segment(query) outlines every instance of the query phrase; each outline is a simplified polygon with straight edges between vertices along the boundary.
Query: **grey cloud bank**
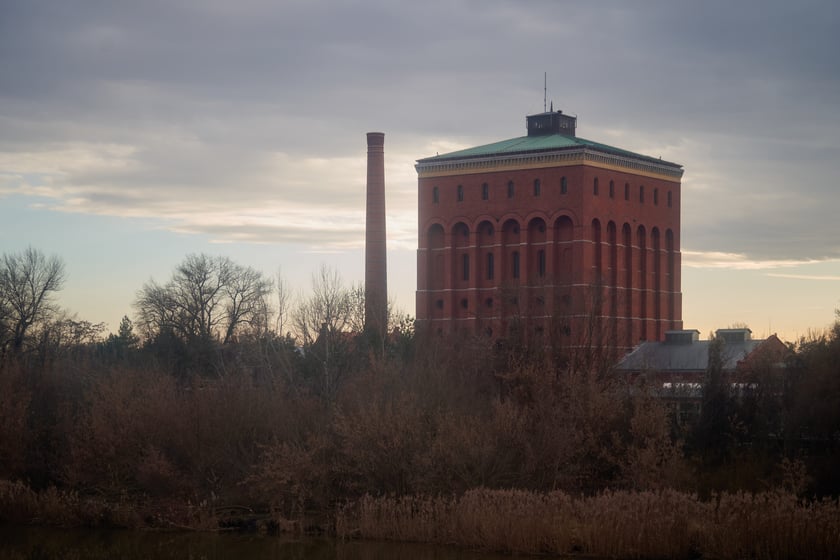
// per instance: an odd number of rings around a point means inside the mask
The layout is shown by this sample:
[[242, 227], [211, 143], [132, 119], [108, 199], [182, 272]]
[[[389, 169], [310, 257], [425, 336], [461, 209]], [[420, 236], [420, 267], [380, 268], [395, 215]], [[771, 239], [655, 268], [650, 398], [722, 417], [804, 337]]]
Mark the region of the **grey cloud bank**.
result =
[[559, 108], [579, 115], [579, 135], [684, 164], [683, 248], [703, 252], [726, 251], [754, 261], [840, 259], [840, 195], [835, 186], [840, 158], [840, 14], [835, 2], [607, 2], [599, 3], [517, 2], [195, 2], [4, 2], [0, 11], [0, 194], [21, 193], [60, 211], [166, 219], [175, 230], [204, 233], [218, 240], [311, 244], [314, 248], [360, 246], [364, 236], [358, 224], [364, 196], [364, 132], [376, 129], [386, 131], [386, 177], [393, 234], [410, 247], [416, 213], [413, 160], [430, 155], [433, 146], [469, 146], [524, 134], [524, 114], [542, 110], [542, 72], [548, 72], [549, 99]]

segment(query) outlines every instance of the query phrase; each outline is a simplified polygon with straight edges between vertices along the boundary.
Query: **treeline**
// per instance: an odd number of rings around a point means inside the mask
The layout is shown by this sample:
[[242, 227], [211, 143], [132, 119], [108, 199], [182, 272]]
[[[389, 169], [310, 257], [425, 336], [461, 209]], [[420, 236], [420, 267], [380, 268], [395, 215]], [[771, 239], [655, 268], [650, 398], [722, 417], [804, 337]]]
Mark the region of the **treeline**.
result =
[[294, 300], [282, 284], [227, 259], [200, 255], [187, 257], [166, 283], [148, 282], [139, 289], [134, 310], [113, 334], [62, 313], [54, 299], [65, 277], [61, 261], [31, 249], [0, 260], [0, 481], [0, 520], [24, 516], [44, 520], [39, 494], [53, 496], [58, 502], [119, 504], [143, 515], [79, 515], [87, 523], [199, 526], [233, 505], [271, 512], [274, 519], [332, 519], [338, 505], [366, 496], [459, 495], [476, 488], [552, 491], [591, 496], [605, 489], [634, 491], [674, 489], [706, 497], [717, 491], [784, 489], [802, 497], [839, 495], [840, 383], [840, 324], [797, 344], [786, 367], [755, 368], [757, 390], [738, 396], [725, 391], [708, 392], [699, 420], [689, 425], [678, 425], [668, 407], [643, 385], [631, 385], [608, 368], [607, 349], [567, 359], [523, 343], [500, 346], [483, 337], [441, 337], [415, 331], [409, 318], [396, 322], [384, 340], [363, 331], [363, 289], [344, 286], [338, 274], [324, 267], [314, 278], [311, 294]]

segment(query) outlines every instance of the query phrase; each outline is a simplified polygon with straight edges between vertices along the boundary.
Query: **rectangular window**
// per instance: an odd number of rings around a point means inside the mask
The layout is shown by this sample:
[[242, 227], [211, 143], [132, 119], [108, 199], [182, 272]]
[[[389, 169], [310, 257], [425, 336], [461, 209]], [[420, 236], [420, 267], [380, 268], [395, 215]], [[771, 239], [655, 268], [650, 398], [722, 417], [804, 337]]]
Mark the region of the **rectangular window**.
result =
[[644, 186], [640, 186], [639, 191], [639, 201], [640, 203], [644, 203], [645, 199], [644, 188]]
[[433, 203], [437, 204], [438, 202], [439, 204], [439, 189], [436, 185], [433, 188]]
[[487, 253], [487, 260], [486, 275], [488, 280], [494, 280], [494, 253]]
[[672, 207], [672, 193], [673, 192], [669, 191], [667, 193], [667, 205], [669, 208]]
[[469, 254], [462, 254], [462, 278], [464, 281], [468, 281], [470, 276], [469, 267], [470, 263], [469, 262]]
[[482, 186], [482, 200], [488, 200], [489, 198], [489, 186], [487, 183], [483, 183]]
[[631, 200], [630, 199], [630, 187], [629, 183], [626, 183], [624, 189], [624, 199], [627, 201]]
[[561, 194], [567, 194], [567, 181], [566, 177], [562, 177], [561, 179], [560, 190]]
[[513, 181], [509, 181], [507, 187], [507, 194], [508, 198], [513, 198], [515, 190]]
[[535, 179], [534, 182], [534, 195], [535, 197], [539, 197], [541, 193], [541, 184], [540, 179]]
[[458, 185], [457, 188], [457, 201], [461, 203], [464, 199], [464, 190], [462, 185]]
[[520, 276], [520, 256], [518, 252], [513, 252], [512, 257], [512, 277], [517, 280]]

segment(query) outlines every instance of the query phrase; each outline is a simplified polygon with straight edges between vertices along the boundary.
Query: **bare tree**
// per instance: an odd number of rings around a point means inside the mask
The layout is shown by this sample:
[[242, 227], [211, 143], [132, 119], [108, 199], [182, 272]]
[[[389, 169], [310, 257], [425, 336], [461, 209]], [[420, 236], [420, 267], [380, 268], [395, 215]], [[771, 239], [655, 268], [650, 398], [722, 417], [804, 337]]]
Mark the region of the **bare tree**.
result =
[[32, 327], [50, 318], [57, 310], [54, 300], [54, 294], [62, 288], [65, 278], [65, 267], [61, 259], [56, 256], [45, 257], [43, 253], [31, 247], [19, 253], [5, 254], [0, 259], [0, 346], [4, 350], [9, 345], [13, 352], [18, 353], [22, 351], [29, 331]]
[[282, 337], [285, 333], [292, 303], [292, 295], [287, 282], [280, 269], [278, 269], [275, 282], [275, 291], [277, 298], [277, 312], [275, 326], [276, 333]]
[[354, 305], [353, 291], [345, 287], [339, 272], [322, 264], [318, 273], [312, 276], [312, 293], [310, 297], [300, 302], [294, 315], [294, 326], [305, 345], [314, 343], [322, 333], [334, 334], [347, 331], [351, 331], [353, 326], [358, 326], [358, 321], [354, 317], [354, 312], [358, 312], [358, 305]]
[[183, 328], [191, 338], [211, 339], [224, 319], [224, 306], [222, 300], [225, 294], [225, 287], [231, 283], [233, 263], [227, 258], [202, 255], [189, 255], [182, 264], [177, 267], [172, 280], [169, 285], [170, 304], [174, 306]]
[[267, 299], [271, 289], [271, 283], [263, 277], [261, 273], [252, 268], [233, 265], [230, 274], [227, 285], [223, 288], [227, 299], [225, 309], [225, 321], [227, 325], [222, 343], [227, 343], [231, 341], [237, 329], [244, 326], [249, 326], [253, 332], [264, 333], [268, 330], [268, 304]]
[[135, 303], [138, 315], [138, 323], [149, 338], [168, 330], [185, 340], [219, 340], [224, 343], [231, 342], [241, 327], [248, 326], [257, 329], [265, 329], [267, 325], [268, 305], [266, 299], [271, 289], [271, 282], [253, 268], [238, 265], [226, 257], [213, 257], [202, 254], [188, 256], [176, 269], [172, 279], [165, 285], [159, 285], [152, 279], [139, 291]]
[[307, 359], [318, 365], [317, 382], [319, 391], [328, 399], [333, 399], [341, 381], [348, 373], [350, 366], [349, 362], [352, 352], [352, 344], [346, 334], [351, 333], [360, 334], [364, 323], [364, 309], [363, 298], [360, 305], [358, 293], [363, 294], [363, 290], [356, 288], [349, 289], [344, 286], [340, 274], [323, 264], [318, 273], [312, 276], [312, 293], [310, 297], [301, 301], [296, 309], [294, 316], [294, 326], [306, 350]]

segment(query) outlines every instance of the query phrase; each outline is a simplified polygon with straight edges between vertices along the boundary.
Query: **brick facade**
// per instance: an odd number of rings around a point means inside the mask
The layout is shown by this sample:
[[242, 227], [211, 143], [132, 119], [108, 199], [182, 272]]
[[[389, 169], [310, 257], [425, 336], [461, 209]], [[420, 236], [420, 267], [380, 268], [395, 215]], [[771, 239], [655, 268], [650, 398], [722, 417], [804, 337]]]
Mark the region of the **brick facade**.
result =
[[[660, 340], [666, 330], [681, 329], [680, 256], [680, 180], [683, 170], [677, 165], [576, 138], [572, 121], [572, 133], [547, 132], [418, 161], [419, 240], [416, 315], [419, 322], [440, 333], [461, 331], [505, 338], [516, 328], [524, 337], [559, 337], [568, 344], [579, 344], [583, 333], [596, 329], [613, 345], [630, 348], [641, 340]], [[530, 120], [562, 113], [529, 116], [529, 132], [534, 128]]]

